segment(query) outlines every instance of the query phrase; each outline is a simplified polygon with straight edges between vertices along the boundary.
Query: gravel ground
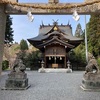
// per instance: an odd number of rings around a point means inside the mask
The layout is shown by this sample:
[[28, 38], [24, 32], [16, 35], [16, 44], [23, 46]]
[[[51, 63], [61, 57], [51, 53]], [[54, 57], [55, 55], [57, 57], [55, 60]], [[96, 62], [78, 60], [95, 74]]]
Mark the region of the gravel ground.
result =
[[[76, 71], [72, 73], [39, 73], [35, 71], [27, 71], [26, 73], [28, 74], [29, 82], [29, 84], [32, 86], [26, 90], [1, 90], [0, 88], [0, 100], [100, 100], [100, 92], [92, 92], [84, 91], [80, 88], [83, 75], [84, 72]], [[0, 87], [2, 88], [4, 86], [6, 78], [7, 78], [7, 73], [10, 73], [8, 72], [3, 72], [1, 76], [0, 77]]]

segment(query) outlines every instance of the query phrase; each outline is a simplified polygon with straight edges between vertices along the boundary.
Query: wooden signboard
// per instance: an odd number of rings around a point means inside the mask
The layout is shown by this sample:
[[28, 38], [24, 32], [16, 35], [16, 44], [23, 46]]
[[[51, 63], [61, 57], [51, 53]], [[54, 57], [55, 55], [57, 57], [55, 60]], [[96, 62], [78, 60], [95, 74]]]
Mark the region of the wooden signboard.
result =
[[52, 68], [58, 68], [58, 64], [52, 64]]

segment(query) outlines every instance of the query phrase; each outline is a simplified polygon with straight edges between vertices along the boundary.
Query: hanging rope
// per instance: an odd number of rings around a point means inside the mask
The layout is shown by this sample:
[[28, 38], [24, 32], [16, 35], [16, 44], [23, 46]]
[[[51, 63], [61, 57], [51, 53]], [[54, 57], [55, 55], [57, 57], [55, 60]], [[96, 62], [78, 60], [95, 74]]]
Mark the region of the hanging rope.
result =
[[0, 3], [3, 4], [10, 4], [16, 6], [25, 7], [29, 7], [37, 9], [53, 9], [51, 10], [57, 9], [61, 9], [59, 10], [64, 9], [68, 9], [75, 8], [75, 6], [78, 7], [83, 7], [88, 5], [92, 5], [98, 3], [100, 3], [100, 0], [93, 1], [91, 2], [87, 2], [79, 4], [73, 4], [69, 5], [57, 6], [57, 4], [54, 5], [56, 6], [52, 6], [42, 5], [44, 6], [38, 5], [32, 5], [26, 4], [15, 2], [4, 0], [0, 0]]

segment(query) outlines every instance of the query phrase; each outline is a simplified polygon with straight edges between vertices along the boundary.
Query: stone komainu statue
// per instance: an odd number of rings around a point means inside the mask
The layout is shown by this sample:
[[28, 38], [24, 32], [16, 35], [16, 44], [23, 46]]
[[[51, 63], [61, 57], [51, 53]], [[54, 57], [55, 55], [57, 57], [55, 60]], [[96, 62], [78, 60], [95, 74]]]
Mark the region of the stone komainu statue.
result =
[[93, 55], [89, 55], [89, 61], [86, 67], [86, 73], [85, 74], [89, 72], [92, 72], [93, 73], [94, 69], [96, 74], [99, 70], [99, 67], [95, 58]]
[[16, 72], [24, 72], [26, 68], [22, 61], [19, 57], [20, 56], [16, 57], [16, 59], [13, 66], [13, 70], [11, 71]]

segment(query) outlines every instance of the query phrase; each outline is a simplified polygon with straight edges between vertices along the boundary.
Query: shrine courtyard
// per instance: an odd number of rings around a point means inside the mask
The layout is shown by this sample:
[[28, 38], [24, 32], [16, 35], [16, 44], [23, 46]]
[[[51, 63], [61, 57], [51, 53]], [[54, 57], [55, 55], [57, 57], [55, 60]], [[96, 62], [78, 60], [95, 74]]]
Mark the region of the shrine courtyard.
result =
[[[29, 83], [31, 86], [26, 90], [1, 90], [0, 88], [0, 100], [100, 100], [100, 92], [86, 91], [84, 91], [80, 88], [83, 75], [84, 71], [74, 71], [71, 73], [39, 73], [36, 71], [26, 71], [26, 72], [28, 75]], [[8, 71], [5, 72], [4, 71], [0, 77], [0, 87], [1, 89], [4, 85], [7, 78], [7, 74], [10, 72]]]

